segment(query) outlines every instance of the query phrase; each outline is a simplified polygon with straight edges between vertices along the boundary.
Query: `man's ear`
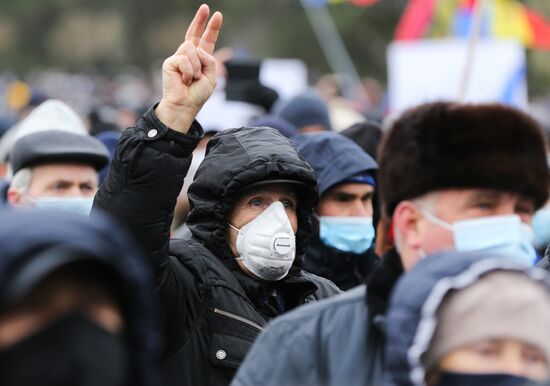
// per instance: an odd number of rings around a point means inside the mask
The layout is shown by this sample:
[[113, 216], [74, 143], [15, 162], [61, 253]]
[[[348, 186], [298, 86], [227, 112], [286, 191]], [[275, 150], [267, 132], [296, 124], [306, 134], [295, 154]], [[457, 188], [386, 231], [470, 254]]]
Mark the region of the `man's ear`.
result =
[[15, 207], [19, 207], [23, 206], [23, 193], [18, 189], [10, 187], [7, 192], [7, 200], [10, 205]]
[[394, 229], [396, 236], [396, 240], [398, 249], [403, 249], [417, 251], [421, 244], [421, 240], [419, 226], [419, 221], [422, 217], [422, 214], [416, 205], [410, 201], [401, 201], [395, 209], [393, 216]]

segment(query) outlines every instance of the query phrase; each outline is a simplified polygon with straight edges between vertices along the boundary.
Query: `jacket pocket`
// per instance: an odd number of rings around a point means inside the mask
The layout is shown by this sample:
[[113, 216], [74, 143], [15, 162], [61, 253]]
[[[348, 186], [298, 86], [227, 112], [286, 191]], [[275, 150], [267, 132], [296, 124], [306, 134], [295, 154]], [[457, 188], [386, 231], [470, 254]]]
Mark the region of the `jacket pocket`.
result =
[[222, 366], [228, 368], [236, 369], [240, 364], [251, 347], [255, 339], [263, 329], [261, 325], [247, 318], [225, 310], [214, 308], [211, 322], [213, 329], [210, 341], [209, 352], [209, 356], [212, 363], [217, 366]]
[[223, 317], [229, 319], [233, 320], [248, 326], [249, 327], [256, 330], [259, 334], [261, 332], [265, 329], [264, 328], [255, 322], [243, 317], [227, 311], [218, 308], [214, 308], [214, 313]]
[[253, 342], [239, 337], [225, 334], [213, 334], [211, 337], [209, 354], [211, 362], [215, 365], [233, 369], [237, 369], [242, 362], [247, 353], [252, 346]]

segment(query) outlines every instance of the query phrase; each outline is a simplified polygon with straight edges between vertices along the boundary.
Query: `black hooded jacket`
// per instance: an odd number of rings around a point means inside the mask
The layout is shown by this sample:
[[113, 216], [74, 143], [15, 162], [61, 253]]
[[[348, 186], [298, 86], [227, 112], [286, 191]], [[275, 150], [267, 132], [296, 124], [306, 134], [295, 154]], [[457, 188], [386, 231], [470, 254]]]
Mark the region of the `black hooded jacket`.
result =
[[[0, 261], [0, 314], [4, 309], [6, 303], [13, 300], [10, 295], [14, 277], [22, 270], [44, 253], [62, 248], [69, 248], [75, 252], [86, 256], [86, 259], [108, 266], [117, 279], [117, 288], [119, 293], [130, 357], [130, 378], [126, 386], [151, 386], [158, 385], [158, 379], [154, 373], [153, 364], [159, 348], [159, 333], [157, 319], [158, 310], [151, 289], [153, 278], [142, 253], [135, 247], [133, 242], [120, 227], [103, 216], [96, 216], [93, 220], [78, 214], [40, 210], [24, 211], [13, 211], [5, 208], [0, 214], [0, 240], [2, 247], [2, 257]], [[36, 275], [26, 275], [26, 286], [33, 287], [40, 282]]]
[[[198, 170], [188, 193], [192, 209], [186, 222], [190, 232], [182, 239], [169, 240], [169, 230], [175, 203], [191, 160], [191, 154], [202, 134], [202, 128], [195, 122], [186, 136], [164, 126], [150, 109], [136, 125], [123, 133], [109, 174], [96, 196], [94, 206], [111, 212], [128, 224], [149, 253], [155, 270], [165, 324], [166, 346], [161, 368], [165, 385], [227, 385], [256, 337], [270, 319], [303, 303], [339, 293], [337, 287], [331, 282], [300, 270], [306, 241], [311, 231], [309, 216], [317, 199], [315, 175], [307, 163], [298, 155], [294, 146], [275, 130], [266, 128], [249, 128], [226, 130], [215, 135], [209, 142], [206, 156]], [[232, 255], [226, 238], [228, 213], [239, 191], [256, 182], [274, 179], [290, 179], [303, 183], [305, 187], [298, 193], [298, 222], [296, 259], [287, 277], [277, 282], [260, 282], [241, 272]], [[279, 302], [270, 301], [274, 295]]]

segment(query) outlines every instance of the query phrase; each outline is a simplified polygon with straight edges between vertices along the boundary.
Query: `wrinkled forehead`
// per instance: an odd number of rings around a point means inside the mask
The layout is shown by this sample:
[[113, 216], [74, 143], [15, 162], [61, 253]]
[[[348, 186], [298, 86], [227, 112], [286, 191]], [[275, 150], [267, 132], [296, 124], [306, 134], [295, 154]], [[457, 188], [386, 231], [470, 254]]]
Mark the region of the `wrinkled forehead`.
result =
[[297, 198], [296, 186], [290, 183], [278, 182], [274, 182], [272, 183], [263, 183], [260, 185], [256, 185], [244, 188], [239, 193], [236, 198], [235, 202], [239, 202], [256, 195], [272, 195], [276, 196], [285, 195]]
[[34, 174], [37, 174], [51, 176], [76, 176], [84, 178], [91, 177], [97, 177], [98, 173], [94, 167], [88, 164], [77, 162], [56, 162], [54, 163], [44, 163], [32, 166], [32, 170]]

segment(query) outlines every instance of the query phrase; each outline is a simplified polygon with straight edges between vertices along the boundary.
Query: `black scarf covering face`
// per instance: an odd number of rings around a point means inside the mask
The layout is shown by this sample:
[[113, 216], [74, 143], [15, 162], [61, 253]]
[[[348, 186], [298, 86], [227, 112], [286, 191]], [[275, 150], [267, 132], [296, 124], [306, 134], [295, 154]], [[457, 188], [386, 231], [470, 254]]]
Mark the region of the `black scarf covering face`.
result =
[[0, 385], [5, 386], [38, 386], [42, 385], [55, 386], [128, 386], [128, 353], [122, 337], [109, 332], [84, 316], [79, 314], [71, 314], [61, 318], [45, 328], [0, 352]]

